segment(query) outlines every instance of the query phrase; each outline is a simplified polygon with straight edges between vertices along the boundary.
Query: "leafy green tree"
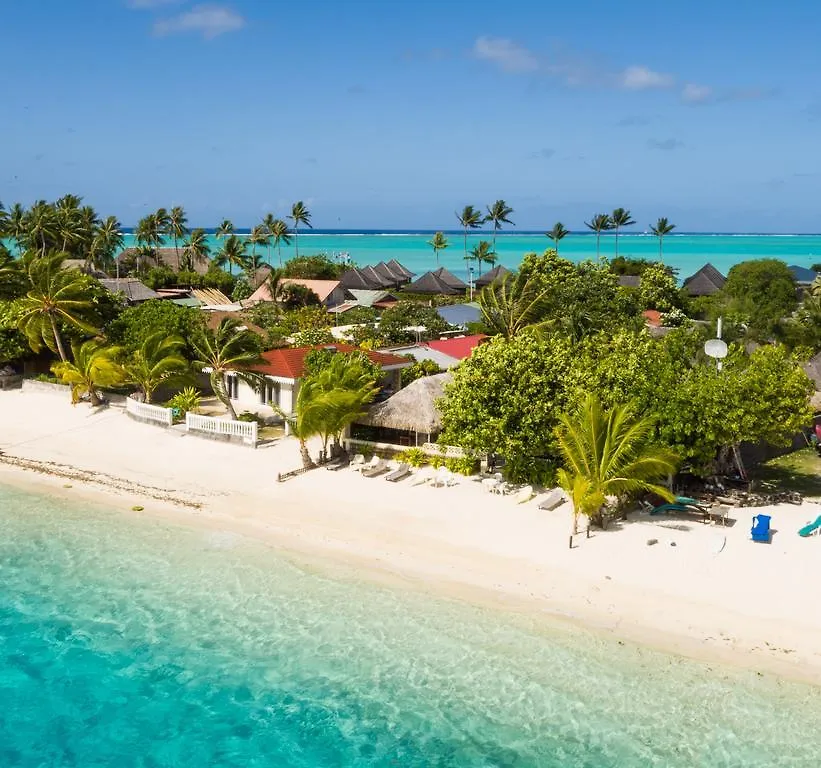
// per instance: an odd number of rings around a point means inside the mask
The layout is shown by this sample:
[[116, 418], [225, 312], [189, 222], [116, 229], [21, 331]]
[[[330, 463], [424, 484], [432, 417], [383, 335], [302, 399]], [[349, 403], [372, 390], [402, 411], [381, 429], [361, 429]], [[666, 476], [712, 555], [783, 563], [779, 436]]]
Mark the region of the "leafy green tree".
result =
[[418, 360], [408, 367], [401, 370], [401, 386], [404, 387], [416, 380], [428, 376], [438, 374], [443, 372], [436, 362], [429, 360]]
[[221, 248], [216, 257], [216, 264], [220, 267], [227, 265], [229, 269], [229, 274], [233, 274], [233, 267], [236, 266], [241, 270], [246, 268], [248, 264], [247, 251], [246, 253], [247, 243], [243, 238], [236, 235], [229, 235], [224, 241]]
[[[444, 319], [433, 308], [411, 302], [402, 301], [394, 306], [384, 310], [380, 318], [379, 329], [380, 334], [387, 343], [397, 344], [414, 342], [418, 337], [422, 339], [436, 338], [450, 327]], [[427, 330], [422, 332], [410, 331], [405, 329], [423, 327]]]
[[661, 264], [653, 264], [647, 266], [642, 273], [638, 293], [642, 309], [653, 309], [665, 313], [670, 311], [674, 308], [681, 306], [681, 295], [676, 282], [669, 270]]
[[84, 395], [88, 395], [92, 407], [101, 405], [98, 389], [118, 386], [124, 381], [125, 375], [121, 365], [116, 360], [120, 350], [115, 347], [109, 347], [97, 339], [89, 339], [82, 343], [72, 345], [73, 362], [64, 360], [51, 366], [52, 372], [65, 383], [71, 386], [72, 404], [78, 403]]
[[89, 335], [98, 332], [85, 318], [93, 308], [93, 302], [88, 290], [88, 283], [77, 269], [62, 269], [64, 257], [62, 253], [47, 255], [28, 258], [26, 272], [29, 286], [25, 296], [18, 303], [18, 328], [26, 337], [33, 351], [38, 352], [44, 345], [58, 354], [63, 362], [67, 361], [62, 335], [58, 326], [58, 320]]
[[614, 227], [609, 214], [596, 214], [591, 218], [590, 222], [585, 222], [585, 226], [592, 231], [596, 233], [596, 253], [597, 259], [600, 258], [600, 239], [602, 232], [608, 231]]
[[540, 289], [535, 280], [528, 278], [526, 274], [520, 273], [516, 275], [507, 274], [482, 290], [479, 294], [479, 304], [482, 314], [482, 322], [490, 335], [499, 335], [509, 340], [526, 329], [538, 331], [543, 329], [548, 321], [545, 320], [546, 311], [545, 291]]
[[187, 217], [182, 206], [174, 206], [171, 211], [168, 218], [164, 233], [170, 236], [173, 240], [176, 258], [176, 262], [179, 266], [180, 261], [179, 246], [179, 241], [184, 239], [188, 233], [187, 222]]
[[0, 299], [10, 299], [20, 297], [24, 291], [25, 281], [25, 275], [20, 262], [13, 257], [9, 251], [4, 248], [0, 248]]
[[300, 224], [312, 229], [311, 218], [311, 214], [309, 210], [301, 200], [292, 204], [291, 213], [287, 216], [293, 223], [294, 229], [296, 258], [299, 258], [298, 242], [299, 230]]
[[261, 377], [253, 371], [253, 367], [261, 362], [259, 340], [253, 332], [241, 329], [240, 322], [227, 317], [222, 319], [215, 332], [206, 328], [193, 341], [195, 356], [193, 364], [199, 370], [207, 371], [212, 389], [217, 397], [226, 408], [232, 420], [236, 420], [236, 413], [225, 386], [225, 377], [229, 372], [257, 388]]
[[107, 336], [111, 341], [125, 349], [126, 354], [132, 356], [145, 345], [152, 336], [159, 335], [163, 338], [182, 338], [187, 344], [180, 352], [189, 360], [193, 359], [192, 339], [202, 334], [205, 326], [205, 314], [196, 309], [177, 305], [165, 300], [151, 300], [125, 309], [106, 329]]
[[298, 331], [293, 334], [293, 345], [297, 347], [323, 345], [330, 344], [336, 342], [329, 328], [323, 327], [321, 328], [309, 328]]
[[514, 211], [504, 200], [498, 199], [491, 205], [487, 207], [487, 214], [484, 219], [485, 222], [489, 222], [493, 224], [492, 247], [491, 252], [496, 255], [496, 240], [497, 232], [502, 229], [502, 224], [508, 224], [515, 226], [509, 217]]
[[181, 352], [186, 342], [179, 336], [165, 336], [161, 330], [146, 337], [141, 345], [123, 365], [126, 379], [136, 384], [144, 395], [146, 403], [150, 403], [154, 393], [160, 386], [181, 383], [189, 369], [188, 362]]
[[480, 210], [471, 205], [467, 205], [463, 209], [461, 213], [457, 213], [456, 216], [463, 229], [464, 235], [464, 258], [469, 268], [470, 258], [467, 245], [468, 230], [479, 229], [484, 221], [484, 217]]
[[586, 516], [595, 524], [601, 525], [603, 510], [608, 497], [629, 497], [641, 492], [650, 492], [670, 501], [675, 497], [668, 489], [656, 482], [674, 473], [678, 459], [672, 451], [651, 443], [653, 424], [649, 418], [635, 418], [631, 405], [618, 405], [605, 412], [595, 395], [588, 395], [580, 409], [576, 413], [562, 415], [558, 436], [558, 446], [564, 465], [558, 472], [559, 485], [566, 491], [573, 505], [573, 534], [577, 533], [577, 520], [580, 513]]
[[635, 222], [632, 218], [629, 210], [622, 208], [616, 208], [610, 216], [611, 227], [615, 230], [615, 256], [618, 257], [618, 252], [619, 234], [622, 227], [633, 225]]
[[431, 241], [427, 242], [432, 248], [435, 255], [437, 266], [439, 266], [439, 252], [445, 249], [449, 246], [448, 240], [442, 231], [440, 231], [435, 233]]
[[307, 287], [297, 283], [291, 283], [286, 281], [279, 289], [278, 296], [278, 302], [286, 309], [290, 310], [302, 307], [317, 306], [321, 304], [320, 299], [314, 291]]
[[306, 279], [335, 279], [339, 277], [342, 267], [323, 254], [298, 256], [286, 262], [282, 273], [284, 277]]
[[659, 259], [663, 259], [663, 240], [666, 235], [671, 234], [676, 227], [676, 225], [669, 222], [666, 217], [660, 217], [655, 224], [650, 226], [651, 231], [659, 240]]
[[24, 335], [18, 330], [16, 306], [15, 302], [0, 300], [0, 367], [8, 363], [26, 357], [30, 352], [30, 348]]
[[561, 222], [557, 222], [551, 230], [545, 234], [546, 236], [553, 241], [557, 255], [559, 251], [559, 242], [570, 233]]

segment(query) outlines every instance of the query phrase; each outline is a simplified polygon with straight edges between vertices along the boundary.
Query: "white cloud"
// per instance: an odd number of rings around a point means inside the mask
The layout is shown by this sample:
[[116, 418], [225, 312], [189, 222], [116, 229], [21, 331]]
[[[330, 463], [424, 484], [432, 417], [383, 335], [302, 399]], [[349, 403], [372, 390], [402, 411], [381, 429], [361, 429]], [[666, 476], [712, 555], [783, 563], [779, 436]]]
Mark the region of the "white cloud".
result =
[[173, 17], [155, 22], [153, 29], [154, 35], [161, 36], [182, 33], [199, 33], [206, 39], [212, 39], [222, 34], [241, 29], [245, 24], [245, 19], [237, 13], [228, 7], [216, 5], [197, 5], [190, 10]]
[[496, 65], [505, 72], [513, 73], [532, 72], [539, 68], [538, 58], [528, 49], [509, 39], [481, 36], [474, 43], [473, 54], [476, 58], [490, 62]]
[[699, 85], [692, 83], [687, 83], [682, 90], [681, 96], [684, 101], [691, 104], [702, 103], [710, 100], [713, 96], [713, 90], [710, 86]]
[[629, 66], [618, 77], [618, 83], [620, 87], [629, 90], [663, 89], [672, 87], [675, 83], [675, 78], [671, 75], [657, 72], [643, 66]]
[[654, 139], [649, 139], [647, 143], [648, 148], [663, 151], [672, 151], [684, 147], [684, 143], [678, 139], [672, 138], [662, 140]]
[[178, 4], [184, 1], [182, 0], [127, 0], [127, 5], [129, 8], [142, 10], [143, 9], [150, 9], [157, 8], [162, 6]]

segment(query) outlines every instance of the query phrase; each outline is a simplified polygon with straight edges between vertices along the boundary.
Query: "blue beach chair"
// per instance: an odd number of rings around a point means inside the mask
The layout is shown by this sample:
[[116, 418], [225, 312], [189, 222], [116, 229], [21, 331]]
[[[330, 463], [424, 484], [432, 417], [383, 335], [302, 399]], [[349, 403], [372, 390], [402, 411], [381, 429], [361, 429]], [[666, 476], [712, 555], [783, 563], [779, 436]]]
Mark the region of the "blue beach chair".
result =
[[753, 525], [751, 529], [751, 539], [756, 542], [762, 542], [769, 543], [770, 539], [770, 525], [771, 517], [767, 515], [757, 515], [753, 517]]

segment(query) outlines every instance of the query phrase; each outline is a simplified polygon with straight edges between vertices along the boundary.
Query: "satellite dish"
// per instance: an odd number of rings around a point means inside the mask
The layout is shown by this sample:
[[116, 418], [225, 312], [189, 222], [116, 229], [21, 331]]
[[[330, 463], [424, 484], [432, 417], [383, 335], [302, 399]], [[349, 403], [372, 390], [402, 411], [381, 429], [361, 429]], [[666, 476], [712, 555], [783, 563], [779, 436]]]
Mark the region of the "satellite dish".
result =
[[726, 343], [722, 340], [718, 338], [707, 340], [704, 346], [705, 355], [720, 360], [726, 357], [728, 353], [728, 349]]

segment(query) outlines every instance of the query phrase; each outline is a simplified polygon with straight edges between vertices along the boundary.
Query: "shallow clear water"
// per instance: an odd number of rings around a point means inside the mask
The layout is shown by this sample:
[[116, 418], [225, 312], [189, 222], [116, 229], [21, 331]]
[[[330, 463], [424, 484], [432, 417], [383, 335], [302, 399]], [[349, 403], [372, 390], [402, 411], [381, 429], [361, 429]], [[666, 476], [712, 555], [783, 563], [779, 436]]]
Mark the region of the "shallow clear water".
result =
[[278, 768], [342, 766], [576, 767], [817, 766], [821, 761], [816, 729], [821, 719], [821, 696], [817, 689], [684, 661], [565, 627], [545, 628], [522, 618], [375, 586], [297, 566], [261, 545], [230, 534], [178, 527], [152, 520], [0, 488], [0, 766], [274, 766]]

